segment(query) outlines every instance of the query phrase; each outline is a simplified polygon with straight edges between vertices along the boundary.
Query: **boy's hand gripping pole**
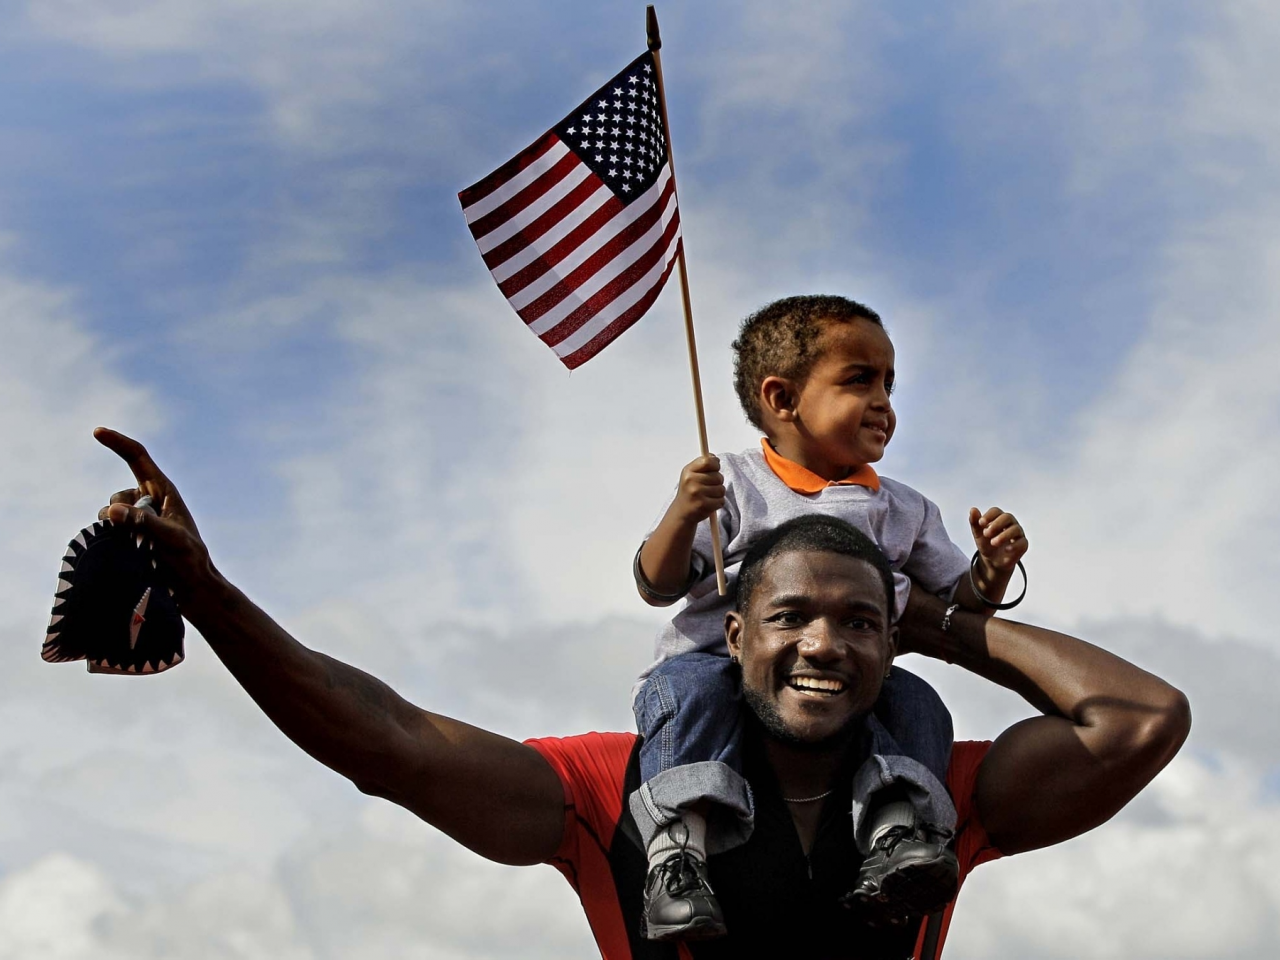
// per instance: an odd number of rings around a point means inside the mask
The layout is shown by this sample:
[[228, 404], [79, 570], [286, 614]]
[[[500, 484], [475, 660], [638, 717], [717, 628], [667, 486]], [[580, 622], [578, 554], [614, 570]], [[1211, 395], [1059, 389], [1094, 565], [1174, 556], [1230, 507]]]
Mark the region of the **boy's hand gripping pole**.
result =
[[[683, 240], [681, 237], [677, 253], [685, 326], [701, 452], [704, 457], [710, 454], [706, 426], [691, 307]], [[647, 5], [646, 20], [648, 48], [653, 54], [658, 92], [663, 115], [662, 120], [667, 133], [666, 141], [667, 157], [674, 193], [678, 196], [676, 186], [670, 124], [668, 118], [660, 55], [661, 40], [654, 5]], [[718, 593], [721, 597], [727, 595], [727, 590], [717, 510], [709, 518]]]

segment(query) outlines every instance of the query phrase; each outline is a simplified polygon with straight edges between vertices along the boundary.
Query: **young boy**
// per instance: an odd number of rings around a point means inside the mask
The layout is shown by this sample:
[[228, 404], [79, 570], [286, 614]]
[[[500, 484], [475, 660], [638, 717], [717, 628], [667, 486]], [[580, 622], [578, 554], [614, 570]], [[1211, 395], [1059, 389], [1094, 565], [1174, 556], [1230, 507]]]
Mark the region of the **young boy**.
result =
[[[968, 516], [977, 550], [973, 563], [949, 540], [936, 506], [914, 490], [872, 470], [894, 433], [894, 351], [878, 314], [861, 304], [836, 296], [804, 296], [775, 301], [746, 319], [734, 344], [737, 393], [748, 419], [765, 434], [760, 450], [695, 460], [683, 469], [675, 496], [637, 554], [633, 570], [641, 597], [659, 607], [688, 596], [687, 602], [656, 638], [657, 661], [639, 681], [634, 709], [644, 740], [640, 759], [643, 784], [629, 800], [650, 860], [644, 907], [644, 936], [653, 939], [699, 939], [723, 935], [725, 924], [706, 877], [705, 857], [745, 842], [754, 817], [750, 790], [740, 774], [741, 717], [736, 666], [727, 658], [723, 624], [735, 598], [717, 596], [708, 526], [702, 522], [718, 509], [727, 575], [733, 585], [742, 558], [759, 534], [803, 513], [825, 513], [851, 522], [877, 542], [895, 570], [896, 618], [904, 608], [912, 581], [964, 609], [987, 613], [1000, 601], [1028, 543], [1015, 517], [996, 508]], [[931, 686], [894, 666], [868, 725], [871, 756], [855, 775], [853, 810], [855, 839], [865, 858], [846, 902], [887, 923], [940, 909], [956, 893], [956, 859], [947, 846], [955, 827], [955, 812], [944, 784], [952, 744], [951, 717]], [[839, 680], [798, 677], [791, 684], [804, 696], [839, 696]], [[789, 808], [822, 802], [822, 796], [782, 798]]]

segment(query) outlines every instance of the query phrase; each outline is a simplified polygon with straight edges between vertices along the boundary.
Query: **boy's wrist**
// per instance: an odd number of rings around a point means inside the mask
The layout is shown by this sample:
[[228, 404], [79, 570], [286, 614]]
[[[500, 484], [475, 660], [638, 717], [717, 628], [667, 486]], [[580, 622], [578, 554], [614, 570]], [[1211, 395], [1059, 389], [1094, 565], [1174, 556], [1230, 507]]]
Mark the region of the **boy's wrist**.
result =
[[[1020, 559], [1015, 561], [1013, 569], [1005, 570], [997, 569], [979, 551], [975, 551], [968, 572], [968, 585], [973, 596], [991, 612], [1010, 609], [1019, 605], [1026, 595], [1028, 582], [1025, 568]], [[1021, 593], [1011, 602], [1003, 602], [1009, 584], [1015, 569], [1021, 572], [1023, 581]]]
[[644, 598], [654, 603], [665, 605], [673, 603], [683, 598], [697, 581], [700, 572], [698, 566], [691, 561], [688, 577], [677, 593], [666, 593], [659, 590], [649, 581], [644, 572], [641, 556], [646, 543], [642, 543], [636, 553], [633, 562], [633, 574], [637, 588]]

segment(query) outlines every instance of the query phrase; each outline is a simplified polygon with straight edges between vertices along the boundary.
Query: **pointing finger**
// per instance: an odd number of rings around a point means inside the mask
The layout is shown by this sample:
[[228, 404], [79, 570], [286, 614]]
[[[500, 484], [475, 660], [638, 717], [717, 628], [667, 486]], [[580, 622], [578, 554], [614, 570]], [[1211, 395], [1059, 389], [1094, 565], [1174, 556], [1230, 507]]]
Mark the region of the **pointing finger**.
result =
[[140, 484], [149, 483], [167, 483], [167, 479], [141, 443], [116, 431], [103, 427], [99, 427], [94, 430], [94, 436], [97, 440], [124, 460]]

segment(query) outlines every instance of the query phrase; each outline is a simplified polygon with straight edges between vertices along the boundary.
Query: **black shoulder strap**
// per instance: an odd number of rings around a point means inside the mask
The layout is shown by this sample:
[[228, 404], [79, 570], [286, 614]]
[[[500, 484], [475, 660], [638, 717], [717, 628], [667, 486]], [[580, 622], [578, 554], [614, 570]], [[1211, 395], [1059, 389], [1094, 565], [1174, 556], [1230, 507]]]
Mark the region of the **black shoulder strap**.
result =
[[926, 921], [923, 948], [918, 960], [937, 960], [939, 952], [944, 912], [940, 911], [929, 916]]

